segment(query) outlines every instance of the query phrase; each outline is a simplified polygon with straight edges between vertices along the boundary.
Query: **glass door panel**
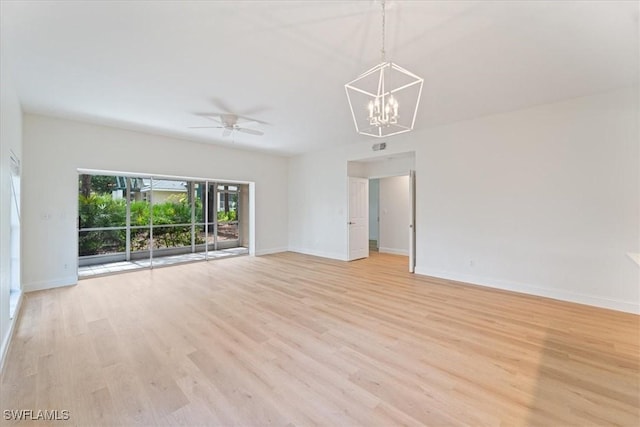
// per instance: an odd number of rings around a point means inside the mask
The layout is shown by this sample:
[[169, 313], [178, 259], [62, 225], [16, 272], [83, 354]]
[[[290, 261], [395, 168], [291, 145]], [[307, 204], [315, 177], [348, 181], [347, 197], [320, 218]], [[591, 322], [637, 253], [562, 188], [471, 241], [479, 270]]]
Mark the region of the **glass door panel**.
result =
[[192, 215], [191, 199], [188, 190], [189, 184], [185, 181], [162, 179], [154, 179], [151, 198], [153, 206], [152, 213], [154, 252], [154, 258], [164, 255], [191, 252], [192, 240], [192, 229], [191, 225]]
[[149, 258], [150, 242], [150, 215], [151, 209], [150, 200], [151, 180], [144, 178], [130, 178], [129, 196], [128, 194], [130, 218], [129, 222], [130, 226], [129, 232], [130, 254], [130, 260], [136, 260], [145, 259]]
[[78, 224], [79, 228], [78, 243], [78, 252], [80, 259], [80, 265], [86, 265], [98, 260], [97, 255], [112, 255], [111, 260], [125, 259], [126, 246], [126, 201], [124, 197], [124, 189], [119, 187], [114, 176], [90, 175], [80, 174], [78, 183], [79, 199]]
[[216, 231], [217, 243], [217, 249], [221, 249], [233, 247], [237, 247], [239, 243], [238, 210], [239, 195], [238, 186], [225, 184], [217, 186], [217, 227]]
[[206, 214], [206, 184], [202, 182], [194, 182], [190, 191], [193, 209], [192, 213], [193, 223], [193, 253], [205, 252], [205, 243], [208, 236], [207, 233], [205, 220]]

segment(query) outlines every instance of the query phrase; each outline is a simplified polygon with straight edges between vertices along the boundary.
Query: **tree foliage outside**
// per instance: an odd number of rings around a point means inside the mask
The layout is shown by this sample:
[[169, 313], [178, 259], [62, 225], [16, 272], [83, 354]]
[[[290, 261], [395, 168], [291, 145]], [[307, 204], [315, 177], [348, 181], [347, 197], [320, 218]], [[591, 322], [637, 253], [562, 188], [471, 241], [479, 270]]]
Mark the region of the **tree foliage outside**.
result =
[[88, 198], [92, 193], [101, 194], [110, 194], [112, 190], [116, 187], [116, 176], [95, 175], [81, 174], [79, 177], [79, 182], [80, 194]]

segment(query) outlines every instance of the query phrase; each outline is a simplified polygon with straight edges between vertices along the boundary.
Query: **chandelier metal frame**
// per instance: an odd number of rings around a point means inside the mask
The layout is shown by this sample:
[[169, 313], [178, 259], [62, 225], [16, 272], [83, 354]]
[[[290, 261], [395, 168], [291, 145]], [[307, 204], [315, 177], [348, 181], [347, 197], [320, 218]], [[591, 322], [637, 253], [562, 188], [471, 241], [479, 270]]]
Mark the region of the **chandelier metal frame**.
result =
[[[361, 134], [376, 137], [386, 137], [410, 131], [414, 128], [416, 118], [424, 80], [420, 77], [392, 62], [386, 61], [385, 42], [385, 28], [386, 24], [385, 1], [382, 0], [382, 32], [381, 63], [366, 71], [349, 83], [345, 84], [345, 88], [356, 131]], [[413, 111], [405, 105], [401, 105], [397, 98], [402, 98], [404, 91], [418, 91]], [[366, 120], [355, 113], [360, 113], [360, 103], [355, 110], [353, 98], [368, 101], [362, 111], [367, 112]], [[400, 120], [400, 113], [411, 115], [405, 117], [411, 120]], [[394, 75], [401, 77], [392, 79]], [[394, 80], [398, 86], [394, 88]]]

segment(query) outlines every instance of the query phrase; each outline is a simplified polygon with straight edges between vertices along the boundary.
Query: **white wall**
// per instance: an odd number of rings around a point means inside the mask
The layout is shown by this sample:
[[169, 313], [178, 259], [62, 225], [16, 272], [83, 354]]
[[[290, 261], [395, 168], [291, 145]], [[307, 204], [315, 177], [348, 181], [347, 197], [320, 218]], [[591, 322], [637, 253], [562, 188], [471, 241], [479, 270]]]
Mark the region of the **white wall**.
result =
[[390, 155], [379, 160], [362, 162], [349, 162], [352, 163], [360, 163], [364, 165], [364, 176], [370, 178], [378, 178], [395, 176], [408, 175], [409, 171], [415, 169], [415, 152], [410, 152], [394, 156]]
[[380, 223], [379, 227], [380, 231], [379, 248], [379, 252], [403, 255], [409, 255], [409, 232], [410, 212], [409, 189], [409, 176], [386, 177], [379, 180]]
[[346, 260], [347, 245], [344, 213], [347, 197], [346, 172], [347, 162], [370, 157], [384, 158], [390, 154], [416, 151], [416, 227], [417, 247], [416, 272], [419, 273], [640, 313], [639, 289], [640, 269], [626, 254], [640, 252], [639, 209], [638, 86], [409, 133], [388, 139], [386, 152], [372, 154], [369, 142], [358, 142], [340, 148], [298, 156], [289, 160], [289, 240], [291, 249]]
[[347, 172], [348, 176], [352, 177], [356, 177], [367, 178], [368, 176], [367, 164], [363, 162], [348, 162], [347, 168]]
[[8, 339], [15, 320], [9, 318], [10, 274], [11, 255], [10, 246], [10, 229], [11, 195], [9, 159], [11, 150], [22, 159], [22, 113], [20, 104], [7, 68], [5, 59], [3, 56], [0, 60], [0, 159], [0, 236], [2, 236], [0, 240], [0, 361], [4, 361], [4, 356], [7, 349]]
[[348, 243], [347, 238], [347, 163], [343, 157], [335, 155], [333, 151], [324, 151], [289, 159], [289, 217], [289, 250], [319, 256], [344, 260], [348, 260], [347, 247]]
[[380, 188], [380, 184], [379, 179], [370, 179], [369, 182], [369, 240], [374, 240], [378, 241], [379, 237], [379, 208]]
[[25, 291], [76, 283], [77, 251], [77, 168], [81, 168], [246, 181], [255, 181], [255, 195], [256, 227], [255, 234], [256, 254], [287, 250], [287, 158], [204, 144], [43, 116], [26, 114], [24, 118], [23, 167], [23, 277]]

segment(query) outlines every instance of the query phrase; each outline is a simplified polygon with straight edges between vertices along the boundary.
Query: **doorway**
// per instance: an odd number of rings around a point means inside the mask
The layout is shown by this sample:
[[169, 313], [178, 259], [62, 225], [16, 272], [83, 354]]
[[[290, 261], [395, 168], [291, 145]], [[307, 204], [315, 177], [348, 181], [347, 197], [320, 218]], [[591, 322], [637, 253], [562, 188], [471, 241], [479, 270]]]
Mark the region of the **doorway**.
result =
[[[366, 178], [368, 182], [368, 250], [372, 252], [388, 253], [407, 257], [409, 271], [413, 273], [415, 266], [415, 221], [415, 176], [414, 172], [415, 156], [414, 152], [389, 155], [382, 158], [367, 159], [348, 162], [347, 172], [350, 178], [355, 177]], [[349, 229], [349, 239], [351, 239], [351, 229]]]
[[377, 181], [378, 187], [378, 201], [370, 199], [375, 205], [370, 207], [370, 211], [377, 208], [377, 214], [378, 218], [377, 225], [377, 244], [379, 253], [387, 253], [406, 256], [409, 256], [409, 246], [410, 207], [409, 174], [397, 176], [371, 179], [369, 183]]

